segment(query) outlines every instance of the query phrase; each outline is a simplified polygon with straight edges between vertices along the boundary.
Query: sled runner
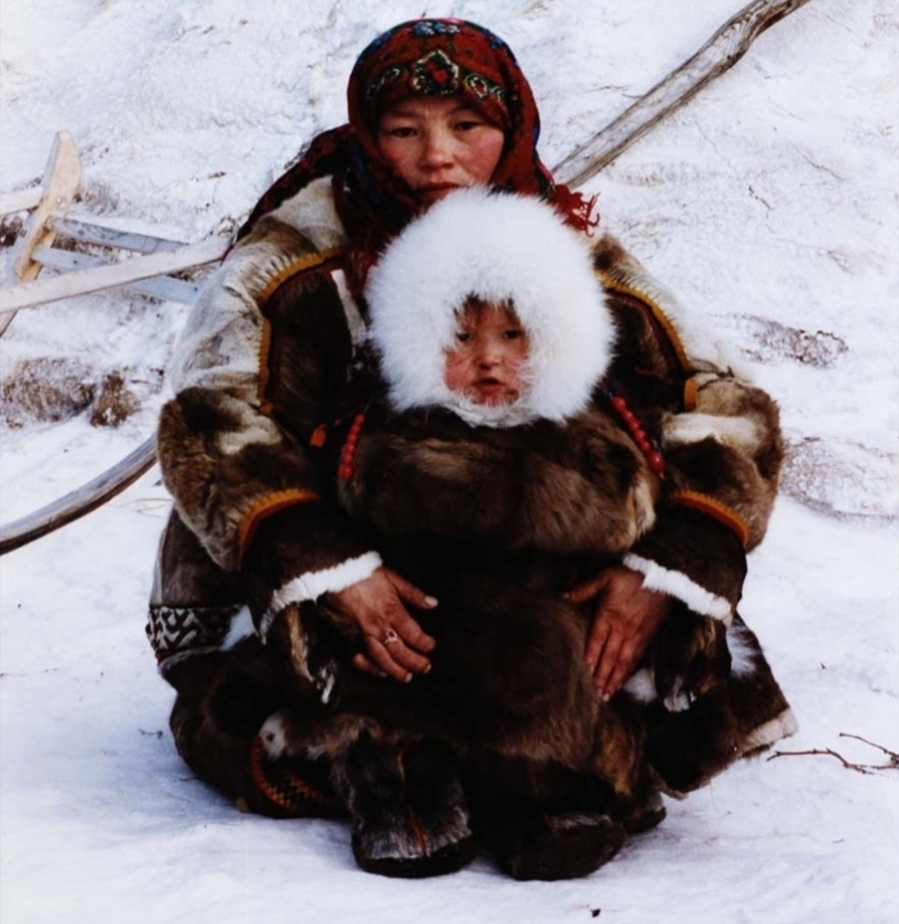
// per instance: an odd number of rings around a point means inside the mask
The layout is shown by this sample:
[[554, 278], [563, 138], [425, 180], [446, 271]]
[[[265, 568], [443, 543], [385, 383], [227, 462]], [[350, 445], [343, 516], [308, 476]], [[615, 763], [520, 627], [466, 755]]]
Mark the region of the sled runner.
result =
[[[192, 244], [113, 226], [91, 215], [69, 215], [81, 178], [80, 160], [73, 138], [63, 131], [56, 136], [41, 185], [0, 195], [0, 216], [28, 212], [22, 235], [16, 244], [15, 263], [16, 283], [0, 289], [0, 337], [19, 311], [67, 298], [120, 287], [165, 300], [193, 303], [198, 287], [172, 275], [219, 261], [230, 243], [222, 236]], [[740, 60], [753, 42], [765, 30], [804, 5], [809, 0], [754, 0], [728, 21], [692, 57], [552, 169], [558, 180], [576, 188], [605, 167], [638, 139]], [[122, 461], [87, 484], [46, 507], [0, 529], [0, 556], [92, 511], [126, 488], [155, 463], [155, 445], [152, 436]], [[65, 237], [73, 249], [53, 247], [55, 239]], [[102, 247], [104, 256], [84, 249]]]

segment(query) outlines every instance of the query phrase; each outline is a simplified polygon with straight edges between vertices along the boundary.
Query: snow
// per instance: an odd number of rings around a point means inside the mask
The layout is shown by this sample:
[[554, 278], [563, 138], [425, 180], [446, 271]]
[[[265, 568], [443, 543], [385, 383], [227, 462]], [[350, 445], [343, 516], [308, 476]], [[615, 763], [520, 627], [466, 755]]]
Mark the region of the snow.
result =
[[[671, 802], [664, 825], [630, 842], [616, 860], [592, 876], [575, 882], [519, 884], [500, 876], [485, 858], [454, 876], [420, 882], [383, 880], [355, 869], [345, 823], [271, 820], [242, 815], [192, 777], [175, 753], [166, 725], [173, 692], [158, 678], [142, 628], [156, 542], [169, 506], [155, 469], [110, 504], [75, 524], [0, 559], [0, 922], [358, 921], [678, 922], [891, 923], [899, 906], [899, 771], [856, 772], [829, 755], [758, 758], [738, 766], [683, 802]], [[587, 184], [599, 197], [603, 220], [733, 354], [735, 364], [779, 399], [791, 456], [766, 542], [752, 557], [742, 612], [760, 637], [801, 724], [782, 751], [833, 749], [855, 763], [883, 764], [888, 756], [847, 733], [899, 752], [899, 454], [896, 52], [899, 15], [889, 0], [813, 0], [758, 39], [744, 60]], [[513, 46], [542, 106], [544, 160], [553, 165], [696, 50], [742, 0], [698, 0], [692, 4], [558, 0], [331, 2], [34, 0], [0, 4], [0, 192], [22, 188], [39, 179], [55, 131], [71, 131], [83, 158], [82, 210], [190, 241], [232, 228], [313, 132], [342, 121], [344, 85], [355, 55], [380, 30], [423, 13], [467, 17], [491, 27]], [[0, 342], [0, 385], [22, 377], [29, 361], [48, 357], [94, 385], [118, 369], [142, 405], [119, 429], [91, 427], [87, 410], [64, 421], [0, 418], [0, 520], [7, 522], [58, 497], [112, 465], [149, 435], [164, 394], [159, 377], [186, 309], [116, 292], [21, 312]]]

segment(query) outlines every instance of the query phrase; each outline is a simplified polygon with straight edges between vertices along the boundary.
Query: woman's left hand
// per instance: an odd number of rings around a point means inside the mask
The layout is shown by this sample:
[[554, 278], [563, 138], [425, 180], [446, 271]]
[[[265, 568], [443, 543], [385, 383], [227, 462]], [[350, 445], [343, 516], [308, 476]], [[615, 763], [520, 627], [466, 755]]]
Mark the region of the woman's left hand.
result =
[[605, 702], [610, 699], [631, 674], [667, 615], [670, 607], [670, 598], [665, 594], [643, 588], [643, 574], [621, 566], [611, 566], [594, 578], [576, 587], [565, 596], [574, 603], [584, 603], [598, 597], [598, 603], [586, 648], [586, 658], [597, 692]]

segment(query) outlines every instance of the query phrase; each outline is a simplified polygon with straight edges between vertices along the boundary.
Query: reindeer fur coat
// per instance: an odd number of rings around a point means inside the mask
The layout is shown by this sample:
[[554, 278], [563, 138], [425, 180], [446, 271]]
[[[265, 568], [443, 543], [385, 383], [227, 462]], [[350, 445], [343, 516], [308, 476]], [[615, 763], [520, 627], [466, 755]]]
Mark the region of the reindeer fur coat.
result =
[[[180, 693], [171, 719], [178, 749], [196, 772], [231, 795], [243, 798], [250, 783], [244, 754], [287, 694], [326, 702], [335, 692], [329, 660], [316, 658], [299, 626], [309, 605], [370, 575], [386, 559], [411, 568], [410, 579], [435, 580], [434, 593], [454, 602], [456, 612], [526, 611], [530, 593], [544, 601], [597, 564], [617, 558], [644, 575], [645, 585], [671, 594], [689, 612], [734, 627], [747, 552], [762, 539], [776, 490], [782, 452], [775, 405], [764, 393], [736, 378], [707, 339], [691, 335], [684, 311], [607, 235], [593, 242], [589, 260], [604, 292], [603, 361], [579, 377], [592, 383], [603, 372], [665, 451], [666, 478], [659, 484], [625, 431], [612, 422], [602, 393], [591, 388], [566, 405], [568, 382], [558, 376], [544, 403], [537, 392], [507, 420], [471, 421], [458, 406], [432, 414], [391, 396], [408, 417], [372, 416], [368, 448], [360, 441], [354, 478], [336, 488], [327, 453], [310, 447], [316, 429], [371, 401], [383, 386], [364, 342], [368, 306], [349, 292], [341, 263], [345, 238], [326, 179], [314, 182], [256, 225], [205, 287], [184, 332], [170, 375], [174, 396], [162, 409], [157, 449], [164, 478], [176, 504], [161, 542], [147, 628], [161, 671]], [[741, 754], [792, 732], [793, 718], [755, 642], [727, 681], [740, 704], [734, 751]], [[560, 603], [551, 616], [572, 626], [550, 663], [553, 684], [535, 683], [563, 703], [590, 702], [584, 728], [594, 727], [596, 705], [582, 671], [563, 669], [580, 658], [585, 620]], [[580, 729], [570, 742], [547, 739], [545, 750], [575, 766], [592, 751]], [[470, 586], [453, 590], [442, 549], [472, 575]], [[410, 555], [407, 537], [425, 520], [430, 557]], [[633, 684], [633, 694], [647, 706], [659, 698], [651, 676]], [[523, 669], [517, 697], [529, 725], [534, 694]], [[479, 735], [515, 735], [487, 716]], [[396, 498], [400, 472], [413, 472], [419, 483]], [[454, 541], [480, 530], [476, 546]], [[508, 549], [517, 550], [509, 573]], [[446, 454], [433, 441], [451, 443]], [[551, 263], [544, 251], [535, 262]]]

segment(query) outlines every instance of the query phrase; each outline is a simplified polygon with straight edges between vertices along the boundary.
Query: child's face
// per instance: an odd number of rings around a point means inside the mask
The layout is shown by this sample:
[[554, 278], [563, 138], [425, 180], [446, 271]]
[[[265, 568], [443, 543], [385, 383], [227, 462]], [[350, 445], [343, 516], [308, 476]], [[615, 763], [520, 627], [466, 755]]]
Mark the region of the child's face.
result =
[[514, 314], [506, 307], [470, 300], [466, 305], [457, 327], [454, 346], [446, 351], [444, 382], [450, 390], [462, 394], [474, 403], [492, 406], [510, 403], [519, 397], [525, 386], [524, 370], [529, 348], [527, 336]]

